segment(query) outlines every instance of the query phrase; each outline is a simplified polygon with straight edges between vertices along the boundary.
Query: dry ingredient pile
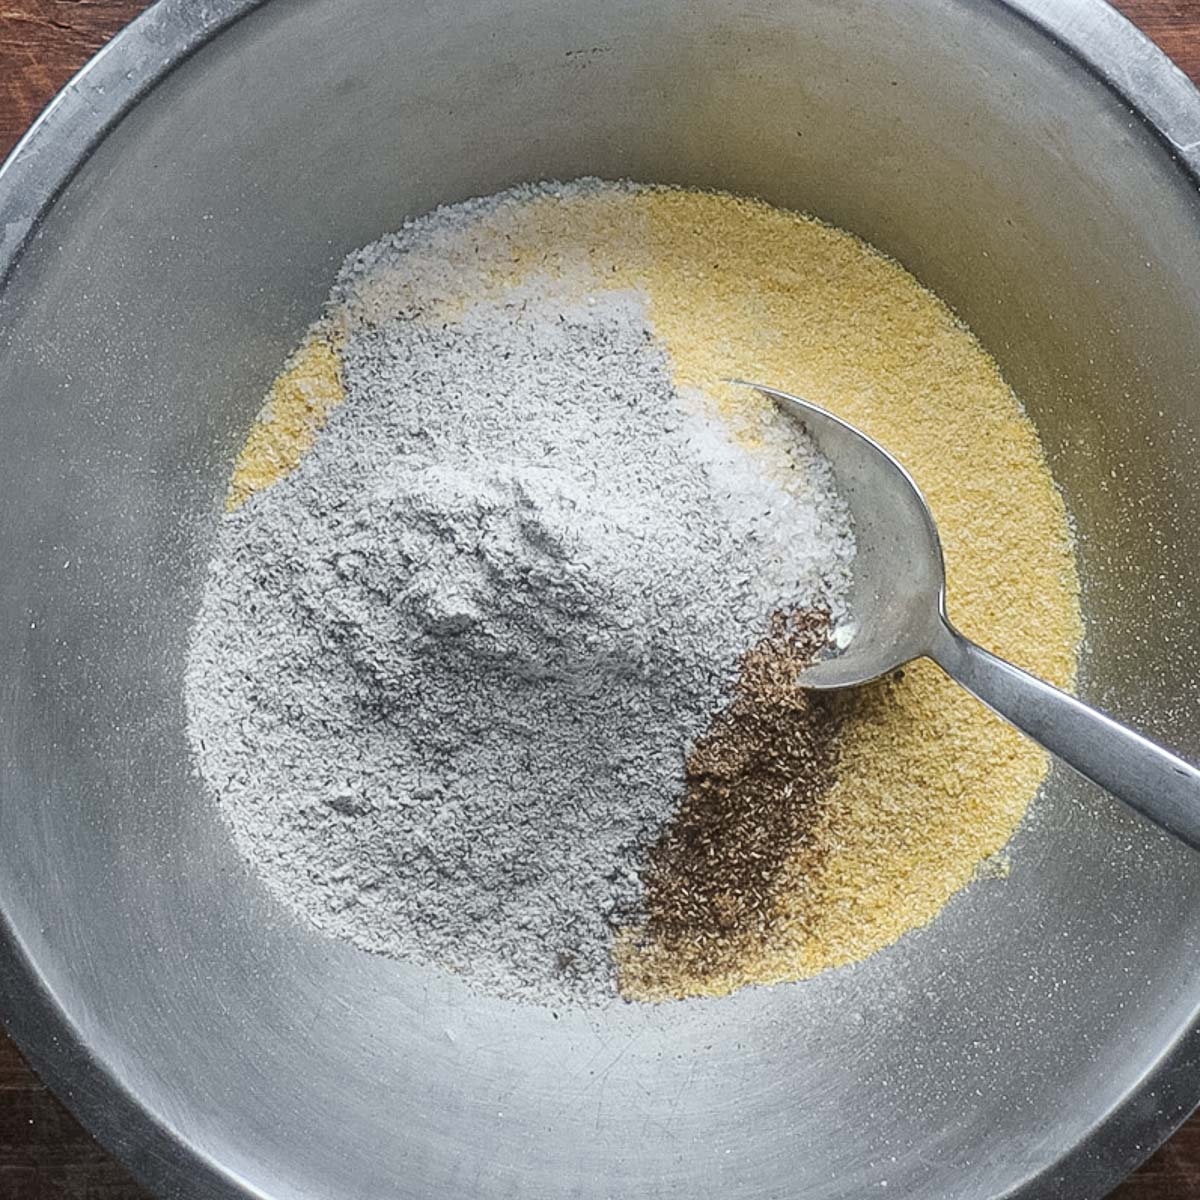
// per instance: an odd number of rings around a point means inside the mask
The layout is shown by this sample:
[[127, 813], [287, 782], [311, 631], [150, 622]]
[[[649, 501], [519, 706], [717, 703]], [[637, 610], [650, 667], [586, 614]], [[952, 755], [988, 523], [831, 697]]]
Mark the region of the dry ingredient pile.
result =
[[845, 232], [731, 196], [582, 181], [528, 186], [433, 212], [348, 259], [322, 317], [277, 379], [237, 462], [188, 659], [186, 696], [194, 758], [241, 850], [276, 896], [314, 925], [375, 952], [451, 969], [491, 993], [552, 1004], [722, 994], [743, 985], [793, 979], [864, 957], [932, 916], [1010, 836], [1045, 774], [1045, 758], [924, 665], [876, 687], [833, 698], [796, 689], [796, 670], [827, 644], [842, 619], [854, 539], [828, 467], [796, 426], [752, 393], [722, 382], [739, 375], [791, 388], [855, 421], [899, 454], [930, 497], [945, 539], [952, 613], [965, 630], [1063, 686], [1071, 683], [1079, 634], [1077, 589], [1064, 512], [1031, 427], [991, 361], [948, 311], [900, 268]]

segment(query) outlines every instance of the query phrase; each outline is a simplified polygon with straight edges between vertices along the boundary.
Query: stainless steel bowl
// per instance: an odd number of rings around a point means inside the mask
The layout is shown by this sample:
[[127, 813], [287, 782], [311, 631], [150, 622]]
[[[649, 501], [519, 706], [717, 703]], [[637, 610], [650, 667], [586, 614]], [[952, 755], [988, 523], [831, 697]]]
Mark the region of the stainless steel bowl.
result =
[[242, 868], [189, 768], [179, 692], [182, 652], [231, 459], [272, 373], [319, 305], [341, 255], [430, 206], [530, 178], [596, 173], [728, 188], [820, 214], [892, 252], [955, 306], [999, 358], [1039, 426], [1078, 526], [1088, 631], [1083, 694], [1198, 759], [1199, 596], [1200, 100], [1178, 71], [1099, 0], [485, 0], [162, 0], [69, 85], [0, 175], [0, 747], [0, 1008], [21, 1046], [85, 1121], [150, 1184], [181, 1197], [617, 1198], [1097, 1197], [1152, 1149], [1200, 1098], [1200, 859], [1070, 777], [1056, 776], [1016, 840], [1012, 878], [972, 886], [930, 927], [857, 968], [721, 1001], [560, 1013], [478, 998], [450, 980], [317, 938], [274, 907]]

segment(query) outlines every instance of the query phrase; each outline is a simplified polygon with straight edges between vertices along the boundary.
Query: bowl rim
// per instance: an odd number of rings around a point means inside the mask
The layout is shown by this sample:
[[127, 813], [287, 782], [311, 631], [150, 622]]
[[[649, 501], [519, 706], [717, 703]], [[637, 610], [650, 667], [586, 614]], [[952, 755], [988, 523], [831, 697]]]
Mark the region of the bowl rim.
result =
[[[0, 166], [0, 317], [5, 311], [4, 287], [43, 220], [71, 180], [111, 130], [167, 76], [220, 33], [271, 0], [157, 0], [114, 37], [61, 89]], [[30, 1063], [84, 1126], [149, 1189], [185, 1198], [273, 1199], [197, 1147], [161, 1113], [148, 1108], [124, 1082], [117, 1065], [98, 1056], [44, 978], [8, 913], [0, 909], [0, 1021]], [[1129, 107], [1194, 187], [1200, 189], [1200, 92], [1172, 60], [1106, 0], [989, 0], [1051, 41]], [[1107, 1193], [1165, 1142], [1200, 1104], [1200, 1000], [1176, 1036], [1125, 1093], [1080, 1139], [1059, 1146], [1055, 1159], [991, 1200], [1033, 1200], [1051, 1194], [1067, 1200], [1090, 1200]]]

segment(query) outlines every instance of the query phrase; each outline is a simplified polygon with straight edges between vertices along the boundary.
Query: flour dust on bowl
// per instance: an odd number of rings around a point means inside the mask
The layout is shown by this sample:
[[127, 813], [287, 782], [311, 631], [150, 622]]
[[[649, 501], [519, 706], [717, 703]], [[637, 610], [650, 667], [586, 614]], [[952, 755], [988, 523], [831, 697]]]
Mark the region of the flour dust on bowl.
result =
[[[1195, 760], [1196, 598], [1200, 503], [1193, 481], [1200, 224], [1189, 146], [1200, 145], [1200, 108], [1190, 84], [1103, 4], [827, 3], [572, 5], [510, 0], [486, 9], [315, 1], [187, 5], [167, 0], [125, 33], [48, 113], [0, 175], [4, 539], [0, 812], [3, 1018], [33, 1061], [99, 1135], [160, 1191], [193, 1196], [721, 1196], [1096, 1197], [1117, 1181], [1194, 1105], [1200, 870], [1191, 853], [1071, 777], [1052, 771], [1008, 849], [1008, 878], [981, 878], [955, 894], [935, 920], [849, 965], [782, 986], [729, 988], [773, 975], [765, 959], [704, 986], [660, 989], [662, 958], [643, 959], [645, 994], [707, 993], [663, 1002], [533, 1003], [321, 931], [246, 861], [192, 756], [184, 674], [224, 529], [301, 483], [352, 419], [335, 386], [356, 379], [304, 340], [345, 257], [434, 209], [534, 180], [641, 179], [702, 193], [760, 197], [779, 212], [811, 212], [893, 256], [973, 330], [1023, 404], [1072, 521], [1085, 633], [1075, 685], [1083, 696]], [[702, 351], [645, 272], [582, 303], [573, 333], [585, 345], [651, 328], [650, 349], [624, 356], [641, 394], [722, 396], [678, 367]], [[278, 371], [297, 346], [323, 430], [287, 477], [258, 488], [255, 419]], [[538, 536], [564, 527], [572, 481], [530, 475], [528, 447], [512, 441], [510, 472], [460, 489], [467, 508], [495, 495], [528, 497]], [[918, 828], [887, 843], [856, 872], [926, 893], [932, 876]], [[948, 356], [943, 413], [976, 411], [997, 381]], [[388, 680], [382, 608], [351, 631], [358, 662]], [[763, 290], [763, 341], [741, 376], [790, 352], [769, 335], [788, 289]], [[1030, 491], [988, 491], [997, 529], [1027, 527]], [[979, 634], [1012, 618], [1001, 573], [980, 589]], [[445, 487], [385, 489], [380, 501], [409, 514], [462, 478], [440, 461]], [[901, 321], [876, 348], [899, 379], [920, 355]], [[945, 452], [943, 506], [979, 504]], [[988, 545], [947, 535], [947, 560], [991, 562]], [[700, 448], [734, 466], [747, 447], [713, 437]], [[723, 297], [698, 261], [687, 299]], [[961, 731], [937, 705], [921, 712], [941, 739]], [[1028, 615], [1028, 629], [1058, 628], [1053, 604]], [[788, 256], [764, 247], [762, 268], [787, 277]], [[377, 595], [369, 557], [350, 581]], [[430, 578], [422, 613], [446, 594]], [[792, 959], [774, 977], [811, 974]], [[982, 764], [1016, 771], [1008, 752]], [[479, 337], [516, 336], [494, 321]]]

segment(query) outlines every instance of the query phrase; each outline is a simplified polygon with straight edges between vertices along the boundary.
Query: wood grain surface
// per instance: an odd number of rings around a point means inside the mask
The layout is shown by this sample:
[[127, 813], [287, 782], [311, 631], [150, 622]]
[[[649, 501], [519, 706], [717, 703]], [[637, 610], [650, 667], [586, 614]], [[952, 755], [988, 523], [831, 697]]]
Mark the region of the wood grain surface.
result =
[[[147, 1200], [146, 1193], [86, 1134], [25, 1064], [14, 1045], [0, 1033], [0, 1200]], [[0, 157], [8, 151], [51, 97], [111, 35], [146, 6], [141, 0], [0, 0]], [[1200, 1200], [1200, 1114], [1113, 1194], [1112, 1200]], [[1123, 0], [1117, 6], [1154, 38], [1195, 80], [1200, 83], [1200, 0]]]

